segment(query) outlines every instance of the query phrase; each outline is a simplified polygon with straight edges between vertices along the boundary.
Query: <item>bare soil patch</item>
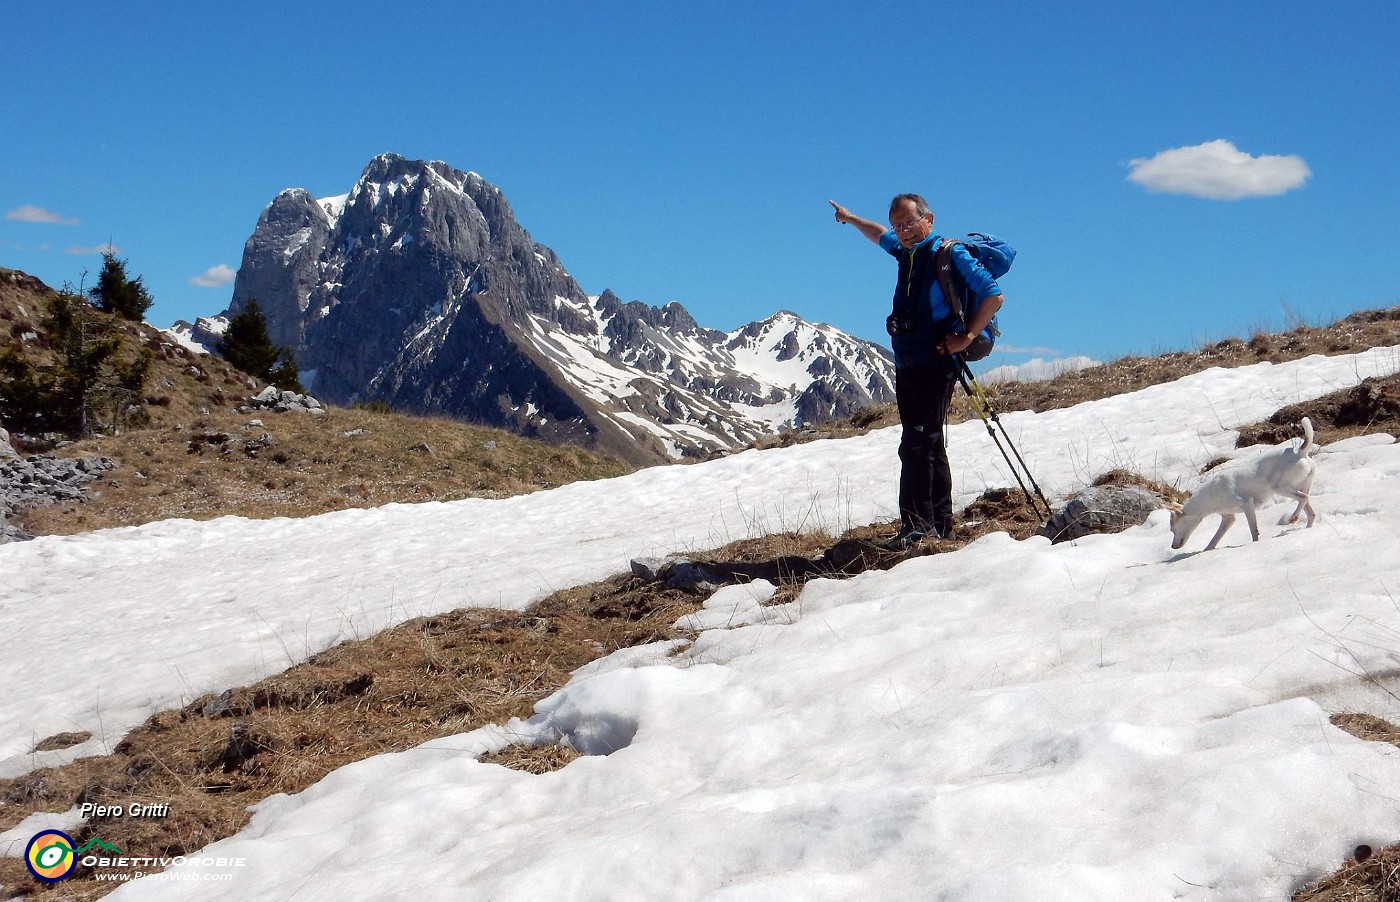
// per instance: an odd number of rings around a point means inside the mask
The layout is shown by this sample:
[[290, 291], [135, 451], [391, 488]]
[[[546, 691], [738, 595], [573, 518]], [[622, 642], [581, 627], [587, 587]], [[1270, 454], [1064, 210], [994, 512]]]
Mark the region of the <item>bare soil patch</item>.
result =
[[1317, 443], [1325, 444], [1362, 434], [1387, 433], [1400, 436], [1400, 373], [1385, 377], [1368, 378], [1355, 387], [1305, 402], [1284, 407], [1272, 414], [1265, 422], [1241, 429], [1237, 445], [1241, 447], [1253, 444], [1276, 444], [1301, 435], [1300, 422], [1305, 415], [1312, 421]]
[[[1368, 846], [1360, 846], [1338, 871], [1303, 889], [1293, 896], [1293, 902], [1400, 902], [1400, 844], [1375, 850]], [[1400, 728], [1383, 719], [1365, 713], [1342, 713], [1331, 716], [1331, 723], [1359, 738], [1369, 741], [1384, 742], [1400, 747]]]

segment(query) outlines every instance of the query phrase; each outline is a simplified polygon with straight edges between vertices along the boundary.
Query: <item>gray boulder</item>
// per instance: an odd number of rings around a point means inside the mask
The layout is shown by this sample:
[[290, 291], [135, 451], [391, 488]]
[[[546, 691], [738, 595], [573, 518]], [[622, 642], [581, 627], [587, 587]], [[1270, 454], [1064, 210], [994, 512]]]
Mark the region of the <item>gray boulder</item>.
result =
[[694, 594], [711, 595], [718, 587], [717, 583], [722, 582], [703, 565], [678, 556], [671, 556], [663, 560], [655, 558], [641, 558], [630, 560], [630, 568], [634, 576], [649, 582], [663, 582], [666, 588], [678, 589]]
[[652, 557], [634, 559], [630, 561], [630, 568], [633, 575], [645, 581], [650, 582], [658, 581], [664, 569], [670, 561]]
[[9, 461], [19, 459], [19, 454], [13, 447], [11, 443], [10, 436], [6, 429], [0, 424], [0, 463]]
[[315, 415], [324, 415], [326, 410], [318, 399], [305, 394], [280, 390], [270, 385], [247, 400], [247, 411], [264, 410], [275, 412], [290, 412], [309, 413]]
[[1074, 540], [1094, 533], [1116, 533], [1144, 522], [1153, 511], [1165, 507], [1168, 502], [1159, 495], [1138, 485], [1091, 486], [1077, 494], [1039, 530], [1038, 534], [1049, 538], [1055, 543]]
[[34, 537], [14, 524], [8, 522], [8, 520], [0, 520], [0, 545], [7, 544], [13, 542], [28, 541]]
[[253, 406], [260, 406], [265, 407], [270, 406], [280, 400], [280, 392], [275, 386], [269, 385], [249, 399], [249, 404]]

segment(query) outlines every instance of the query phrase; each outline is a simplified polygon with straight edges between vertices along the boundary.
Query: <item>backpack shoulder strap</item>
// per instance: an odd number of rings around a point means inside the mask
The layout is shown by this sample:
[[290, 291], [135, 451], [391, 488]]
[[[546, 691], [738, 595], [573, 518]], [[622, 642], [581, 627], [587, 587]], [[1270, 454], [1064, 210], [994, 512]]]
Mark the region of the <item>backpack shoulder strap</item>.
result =
[[935, 254], [935, 267], [940, 286], [948, 303], [959, 322], [965, 324], [966, 320], [962, 302], [962, 292], [957, 285], [958, 276], [955, 272], [955, 264], [952, 258], [951, 250], [954, 245], [961, 243], [956, 239], [945, 239]]

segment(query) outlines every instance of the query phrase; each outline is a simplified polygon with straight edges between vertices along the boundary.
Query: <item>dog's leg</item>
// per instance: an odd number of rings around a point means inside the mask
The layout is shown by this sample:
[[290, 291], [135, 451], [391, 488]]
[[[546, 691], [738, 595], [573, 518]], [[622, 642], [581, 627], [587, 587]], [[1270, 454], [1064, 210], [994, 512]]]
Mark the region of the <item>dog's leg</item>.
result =
[[1256, 510], [1252, 501], [1246, 500], [1243, 505], [1243, 510], [1253, 541], [1258, 542], [1260, 538], [1260, 534], [1258, 526]]
[[1219, 527], [1214, 535], [1206, 547], [1206, 551], [1213, 550], [1224, 535], [1233, 524], [1236, 516], [1232, 513], [1223, 513], [1221, 516], [1221, 522]]
[[1306, 513], [1307, 517], [1306, 527], [1311, 528], [1316, 518], [1316, 513], [1310, 502], [1310, 493], [1313, 480], [1313, 473], [1309, 473], [1298, 487], [1288, 495], [1298, 500], [1298, 505], [1286, 522], [1291, 523], [1296, 523], [1301, 513]]
[[1307, 516], [1306, 528], [1311, 528], [1316, 518], [1316, 513], [1310, 501], [1310, 494], [1315, 472], [1315, 470], [1309, 473], [1300, 489], [1303, 494], [1301, 500], [1303, 508]]
[[1288, 525], [1296, 523], [1305, 511], [1307, 515], [1307, 526], [1311, 527], [1315, 518], [1315, 512], [1310, 503], [1310, 496], [1308, 492], [1302, 489], [1290, 493], [1290, 497], [1295, 498], [1298, 502], [1292, 512], [1280, 518], [1279, 525]]

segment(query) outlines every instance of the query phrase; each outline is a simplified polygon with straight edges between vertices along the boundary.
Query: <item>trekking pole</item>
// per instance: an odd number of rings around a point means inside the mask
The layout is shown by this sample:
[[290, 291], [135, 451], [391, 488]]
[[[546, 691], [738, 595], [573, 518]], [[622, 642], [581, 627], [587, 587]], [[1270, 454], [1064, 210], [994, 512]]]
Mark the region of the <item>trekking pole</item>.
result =
[[[966, 363], [961, 357], [956, 357], [959, 381], [972, 402], [972, 406], [1004, 458], [1037, 517], [1041, 517], [1043, 523], [1051, 519], [1051, 507], [1001, 421], [995, 408]], [[1001, 432], [1020, 466], [1018, 470], [993, 427], [993, 421]], [[1041, 510], [1021, 476], [1023, 470], [1046, 513], [1042, 517]]]

